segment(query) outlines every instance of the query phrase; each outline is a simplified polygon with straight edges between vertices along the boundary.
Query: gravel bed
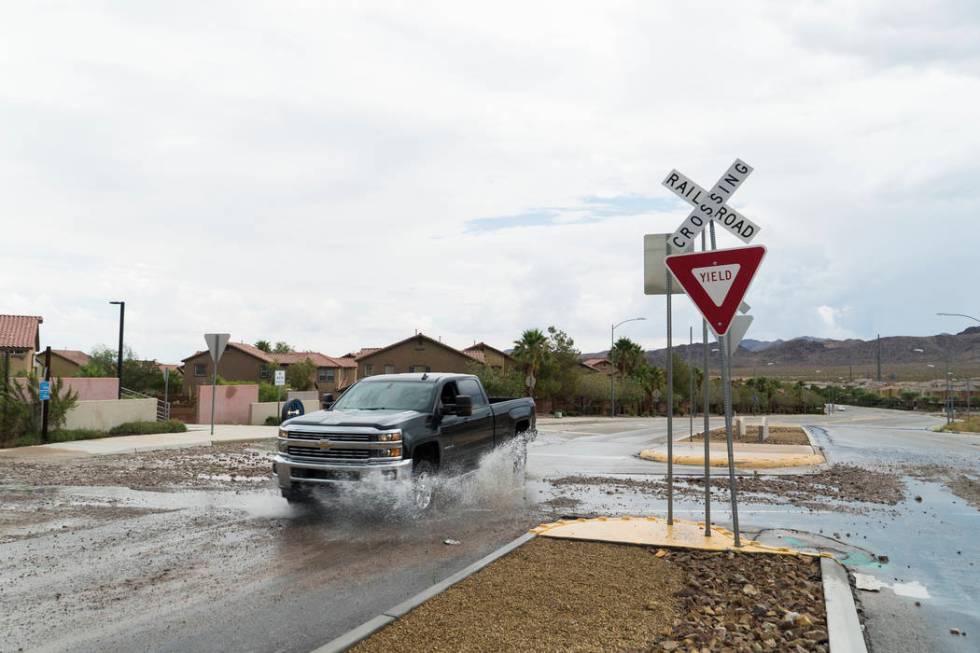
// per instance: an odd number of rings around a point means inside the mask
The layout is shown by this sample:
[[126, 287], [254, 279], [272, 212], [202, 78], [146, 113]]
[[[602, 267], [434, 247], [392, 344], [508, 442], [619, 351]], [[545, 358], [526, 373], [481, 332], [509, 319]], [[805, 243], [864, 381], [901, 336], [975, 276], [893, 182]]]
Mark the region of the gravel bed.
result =
[[791, 556], [679, 550], [551, 539], [540, 536], [432, 599], [351, 649], [357, 653], [409, 651], [673, 651], [826, 651], [827, 634], [818, 560]]
[[[769, 426], [769, 438], [763, 444], [786, 445], [810, 445], [809, 441], [805, 432], [800, 426]], [[740, 443], [760, 443], [760, 436], [761, 426], [749, 425], [745, 426], [745, 437], [740, 437], [733, 424], [733, 441]], [[711, 442], [727, 442], [726, 431], [724, 427], [710, 430]], [[697, 434], [681, 441], [703, 442], [703, 434]]]

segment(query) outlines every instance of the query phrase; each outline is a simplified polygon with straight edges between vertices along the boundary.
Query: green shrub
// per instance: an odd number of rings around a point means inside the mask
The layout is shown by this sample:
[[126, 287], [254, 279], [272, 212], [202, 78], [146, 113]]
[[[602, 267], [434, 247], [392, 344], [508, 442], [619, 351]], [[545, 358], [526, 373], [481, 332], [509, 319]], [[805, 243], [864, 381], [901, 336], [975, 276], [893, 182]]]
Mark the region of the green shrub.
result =
[[146, 421], [138, 421], [121, 424], [109, 430], [108, 435], [112, 436], [117, 435], [136, 435], [166, 433], [172, 433], [187, 432], [186, 424], [176, 420], [162, 421], [164, 422]]
[[285, 387], [281, 386], [276, 386], [270, 383], [262, 382], [259, 385], [259, 402], [267, 402], [284, 401], [286, 396]]
[[268, 416], [265, 421], [265, 425], [270, 426], [277, 426], [281, 423], [281, 419], [277, 416]]

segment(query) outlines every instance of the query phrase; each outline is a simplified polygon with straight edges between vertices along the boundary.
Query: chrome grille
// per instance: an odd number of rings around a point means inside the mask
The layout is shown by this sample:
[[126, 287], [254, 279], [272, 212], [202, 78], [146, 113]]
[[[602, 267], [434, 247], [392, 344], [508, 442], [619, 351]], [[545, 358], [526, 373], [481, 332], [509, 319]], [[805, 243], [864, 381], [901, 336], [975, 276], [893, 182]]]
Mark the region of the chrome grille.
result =
[[297, 447], [291, 446], [287, 448], [287, 453], [294, 456], [309, 458], [338, 460], [339, 459], [368, 459], [371, 455], [371, 450], [367, 449], [342, 449], [338, 448], [326, 449], [320, 449], [309, 447]]
[[338, 433], [325, 433], [294, 431], [289, 431], [289, 439], [317, 440], [326, 439], [333, 441], [354, 442], [371, 442], [372, 436], [368, 434]]

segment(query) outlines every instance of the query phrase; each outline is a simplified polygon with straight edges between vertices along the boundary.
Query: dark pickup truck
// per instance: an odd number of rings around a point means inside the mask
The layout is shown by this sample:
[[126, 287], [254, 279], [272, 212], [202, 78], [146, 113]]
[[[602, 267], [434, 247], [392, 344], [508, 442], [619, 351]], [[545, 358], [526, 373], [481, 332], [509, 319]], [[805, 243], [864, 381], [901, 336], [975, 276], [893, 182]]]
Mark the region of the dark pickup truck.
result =
[[532, 398], [498, 399], [488, 397], [479, 379], [471, 375], [440, 373], [373, 375], [354, 384], [334, 403], [321, 410], [287, 420], [281, 425], [273, 469], [284, 497], [292, 503], [309, 500], [311, 487], [337, 486], [368, 481], [412, 483], [412, 498], [417, 508], [425, 510], [432, 501], [433, 476], [437, 474], [461, 474], [476, 468], [484, 455], [492, 449], [535, 429], [535, 406]]

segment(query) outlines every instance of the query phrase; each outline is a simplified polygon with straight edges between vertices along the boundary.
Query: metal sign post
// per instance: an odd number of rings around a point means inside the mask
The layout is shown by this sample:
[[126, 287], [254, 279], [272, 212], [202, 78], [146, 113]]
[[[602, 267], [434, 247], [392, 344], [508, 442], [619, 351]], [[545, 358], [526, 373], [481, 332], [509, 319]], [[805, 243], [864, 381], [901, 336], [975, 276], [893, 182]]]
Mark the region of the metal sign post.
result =
[[[706, 320], [702, 318], [702, 334], [704, 365], [703, 388], [703, 416], [704, 428], [703, 432], [704, 446], [704, 473], [705, 495], [705, 537], [711, 537], [711, 522], [710, 509], [711, 497], [710, 474], [710, 379], [709, 370], [710, 370], [708, 329]], [[706, 251], [707, 247], [705, 233], [703, 230], [701, 235], [702, 245], [702, 251]], [[710, 229], [713, 235], [715, 226], [711, 225]]]
[[[673, 413], [673, 360], [672, 337], [672, 296], [673, 276], [667, 273], [666, 312], [667, 354], [666, 374], [667, 394], [667, 482], [668, 486], [667, 495], [667, 525], [673, 525]], [[671, 248], [668, 243], [666, 255], [670, 255]]]
[[279, 369], [281, 370], [275, 370], [274, 375], [274, 384], [277, 389], [277, 410], [276, 415], [281, 418], [281, 411], [280, 407], [281, 395], [281, 387], [285, 386], [286, 376], [285, 370]]
[[216, 386], [218, 364], [220, 359], [224, 352], [231, 335], [224, 333], [222, 334], [205, 334], [204, 337], [208, 347], [213, 363], [212, 388], [211, 416], [210, 435], [214, 435], [215, 414]]
[[[718, 222], [746, 244], [759, 233], [759, 227], [730, 207], [726, 202], [754, 169], [738, 158], [709, 192], [705, 190], [676, 170], [671, 171], [662, 184], [694, 206], [694, 210], [668, 239], [669, 245], [682, 250], [689, 249], [698, 233], [702, 233], [702, 254], [668, 256], [664, 261], [704, 316], [703, 328], [705, 352], [705, 427], [704, 431], [705, 493], [705, 534], [710, 536], [710, 434], [708, 410], [708, 353], [707, 322], [719, 338], [724, 396], [726, 434], [733, 527], [736, 546], [740, 546], [733, 450], [731, 392], [731, 340], [726, 336], [737, 309], [765, 252], [752, 251], [723, 250], [723, 254], [716, 251], [714, 221]], [[709, 226], [712, 254], [708, 255], [703, 229]], [[680, 258], [689, 259], [681, 264]]]

